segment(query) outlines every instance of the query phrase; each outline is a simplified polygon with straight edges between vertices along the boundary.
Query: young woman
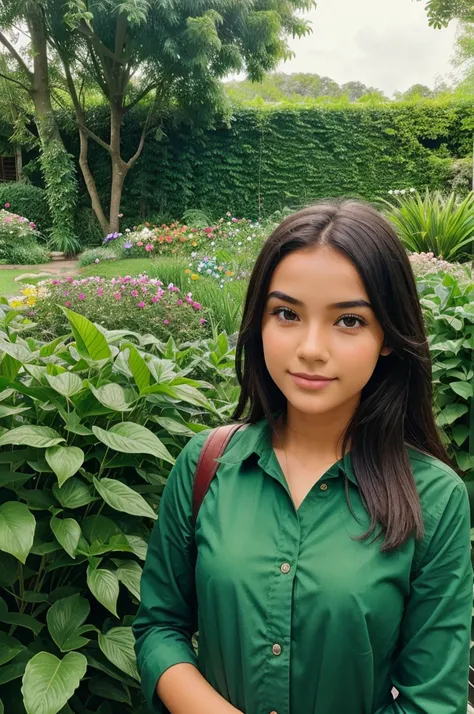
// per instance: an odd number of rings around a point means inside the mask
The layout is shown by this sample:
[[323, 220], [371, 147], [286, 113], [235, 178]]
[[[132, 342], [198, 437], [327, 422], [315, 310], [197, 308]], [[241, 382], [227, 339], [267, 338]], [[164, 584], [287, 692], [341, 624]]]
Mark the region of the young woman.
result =
[[[139, 668], [150, 711], [183, 714], [466, 714], [472, 590], [469, 505], [465, 485], [449, 466], [432, 414], [431, 364], [415, 282], [405, 250], [384, 218], [367, 205], [349, 201], [311, 206], [286, 219], [265, 242], [251, 277], [237, 349], [237, 373], [242, 392], [234, 419], [245, 417], [246, 427], [234, 434], [193, 526], [192, 511], [193, 479], [206, 432], [194, 437], [179, 456], [165, 488], [142, 579], [142, 603], [134, 626]], [[199, 629], [199, 655], [197, 659], [190, 638]]]

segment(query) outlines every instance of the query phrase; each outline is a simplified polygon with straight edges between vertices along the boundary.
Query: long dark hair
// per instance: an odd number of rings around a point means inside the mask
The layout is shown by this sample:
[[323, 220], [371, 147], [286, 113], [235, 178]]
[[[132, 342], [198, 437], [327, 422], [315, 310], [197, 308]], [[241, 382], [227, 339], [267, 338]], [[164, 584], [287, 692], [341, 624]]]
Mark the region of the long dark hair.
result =
[[254, 423], [265, 417], [275, 429], [274, 413], [286, 410], [286, 399], [272, 379], [265, 365], [262, 340], [262, 319], [267, 295], [273, 272], [280, 261], [292, 252], [321, 244], [328, 245], [350, 259], [362, 278], [375, 315], [384, 332], [385, 344], [394, 350], [390, 355], [379, 359], [372, 377], [362, 392], [361, 402], [344, 435], [343, 454], [351, 443], [352, 466], [372, 524], [362, 538], [370, 537], [380, 526], [384, 535], [382, 550], [391, 550], [403, 544], [411, 534], [421, 539], [424, 530], [420, 503], [406, 446], [411, 446], [450, 464], [435, 424], [432, 406], [432, 385], [431, 362], [425, 329], [415, 281], [407, 253], [387, 220], [369, 205], [351, 200], [320, 203], [306, 208], [286, 218], [265, 242], [256, 262], [250, 279], [236, 352], [236, 370], [241, 389], [240, 398], [233, 419]]

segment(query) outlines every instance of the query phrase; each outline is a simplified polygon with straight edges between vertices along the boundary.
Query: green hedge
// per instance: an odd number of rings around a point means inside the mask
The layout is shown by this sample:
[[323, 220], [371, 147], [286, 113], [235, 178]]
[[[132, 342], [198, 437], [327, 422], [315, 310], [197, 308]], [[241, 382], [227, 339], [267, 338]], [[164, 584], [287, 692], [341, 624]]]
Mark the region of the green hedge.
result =
[[[236, 108], [229, 127], [217, 124], [215, 131], [203, 131], [168, 119], [158, 137], [150, 133], [142, 156], [126, 179], [122, 208], [128, 226], [141, 219], [179, 218], [188, 208], [201, 208], [217, 216], [229, 210], [236, 214], [250, 217], [265, 216], [285, 206], [296, 207], [322, 197], [344, 195], [374, 199], [396, 188], [445, 188], [451, 184], [454, 161], [470, 156], [472, 149], [472, 132], [469, 128], [474, 104], [428, 101], [421, 103], [393, 103], [376, 106], [324, 106], [320, 104], [271, 106]], [[108, 153], [90, 141], [90, 162], [102, 200], [107, 205], [110, 180], [110, 162]], [[125, 118], [121, 153], [126, 159], [135, 152], [145, 114], [145, 109], [138, 109]], [[108, 115], [105, 107], [96, 107], [89, 113], [88, 124], [98, 134], [108, 141]], [[69, 116], [60, 118], [67, 146], [78, 156], [78, 139]], [[86, 188], [82, 185], [81, 201], [87, 205]]]
[[50, 214], [45, 191], [41, 188], [30, 184], [7, 182], [0, 184], [0, 208], [3, 208], [6, 203], [10, 203], [9, 211], [27, 218], [35, 223], [42, 234], [47, 237], [52, 226]]

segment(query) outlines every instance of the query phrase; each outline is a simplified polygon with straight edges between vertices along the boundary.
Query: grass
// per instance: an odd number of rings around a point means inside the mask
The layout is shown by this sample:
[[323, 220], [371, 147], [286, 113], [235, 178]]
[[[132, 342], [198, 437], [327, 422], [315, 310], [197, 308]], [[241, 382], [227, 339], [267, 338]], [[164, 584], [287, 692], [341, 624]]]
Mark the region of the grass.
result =
[[134, 259], [127, 259], [115, 261], [106, 261], [96, 264], [95, 263], [80, 269], [80, 275], [85, 277], [94, 276], [98, 276], [106, 278], [119, 277], [130, 275], [133, 277], [145, 272], [149, 271], [151, 265], [154, 261], [148, 258], [138, 258]]
[[0, 272], [0, 296], [7, 297], [11, 297], [19, 294], [21, 287], [21, 283], [15, 282], [15, 278], [27, 272], [23, 269], [2, 269]]

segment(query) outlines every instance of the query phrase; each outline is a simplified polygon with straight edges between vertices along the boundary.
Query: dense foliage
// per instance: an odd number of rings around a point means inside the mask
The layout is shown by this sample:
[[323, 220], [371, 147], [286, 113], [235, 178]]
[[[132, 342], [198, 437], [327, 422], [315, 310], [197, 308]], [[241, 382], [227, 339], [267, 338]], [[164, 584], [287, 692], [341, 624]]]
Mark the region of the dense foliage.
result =
[[[6, 209], [0, 209], [0, 263], [7, 264], [36, 264], [48, 262], [49, 258], [48, 252], [44, 246], [38, 243], [40, 235], [35, 224], [23, 216], [18, 215]], [[4, 204], [9, 207], [8, 203]]]
[[[470, 119], [473, 104], [425, 102], [418, 104], [403, 103], [375, 106], [296, 106], [289, 105], [235, 110], [230, 126], [221, 123], [214, 131], [200, 131], [184, 124], [175, 125], [173, 118], [164, 122], [162, 131], [148, 137], [145, 149], [146, 160], [139, 161], [127, 179], [121, 209], [124, 216], [122, 225], [131, 227], [145, 220], [159, 224], [182, 215], [189, 208], [203, 208], [215, 221], [229, 210], [235, 215], [255, 218], [268, 216], [285, 206], [296, 207], [321, 197], [349, 195], [370, 199], [385, 195], [392, 189], [406, 187], [444, 189], [453, 181], [456, 161], [472, 154]], [[109, 164], [95, 147], [90, 146], [90, 161], [100, 194], [106, 196], [111, 177]], [[130, 152], [140, 126], [141, 114], [138, 110], [126, 118], [126, 126], [123, 137], [124, 151]], [[106, 112], [98, 108], [91, 111], [90, 121], [95, 133], [107, 137]], [[79, 152], [73, 135], [69, 134], [70, 151]], [[71, 131], [65, 118], [65, 132]]]
[[9, 713], [25, 711], [29, 714], [85, 713], [144, 714], [130, 628], [138, 603], [141, 568], [163, 486], [174, 459], [191, 435], [228, 417], [235, 401], [231, 352], [224, 334], [215, 341], [177, 346], [172, 339], [165, 343], [152, 336], [123, 331], [100, 331], [79, 314], [67, 312], [71, 327], [66, 337], [46, 344], [31, 338], [14, 311], [0, 313], [0, 332], [0, 584], [3, 593], [0, 602], [0, 697]]

